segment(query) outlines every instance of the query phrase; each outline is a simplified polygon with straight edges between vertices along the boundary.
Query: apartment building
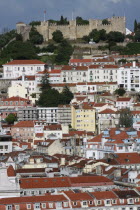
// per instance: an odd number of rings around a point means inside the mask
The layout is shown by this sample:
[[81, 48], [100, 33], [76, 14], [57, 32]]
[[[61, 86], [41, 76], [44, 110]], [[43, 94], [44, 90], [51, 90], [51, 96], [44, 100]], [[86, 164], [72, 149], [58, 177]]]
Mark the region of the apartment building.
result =
[[70, 105], [60, 105], [57, 107], [31, 107], [23, 108], [18, 110], [18, 119], [19, 121], [34, 120], [42, 120], [49, 124], [57, 124], [57, 123], [69, 125], [71, 124], [71, 109]]
[[140, 64], [135, 62], [134, 60], [133, 63], [128, 63], [125, 65], [119, 68], [118, 71], [117, 75], [118, 81], [118, 85], [119, 85], [129, 91], [133, 91], [134, 90], [139, 92], [140, 88]]
[[23, 73], [26, 75], [30, 75], [28, 76], [34, 75], [38, 72], [40, 71], [44, 71], [45, 65], [46, 64], [38, 60], [14, 60], [12, 61], [11, 61], [3, 65], [3, 77], [6, 79], [12, 79], [17, 78], [23, 75]]
[[103, 65], [97, 64], [99, 65], [95, 64], [97, 65], [90, 65], [88, 69], [88, 81], [93, 82], [117, 82], [117, 73], [119, 66], [117, 65]]
[[4, 134], [1, 134], [0, 137], [0, 155], [4, 155], [9, 153], [12, 152], [12, 136]]
[[79, 105], [78, 104], [74, 105], [71, 106], [72, 112], [72, 128], [79, 130], [91, 131], [94, 132], [95, 130], [96, 125], [95, 118], [95, 109], [93, 108], [93, 104], [95, 103], [89, 103], [85, 102]]
[[88, 81], [88, 67], [84, 66], [79, 66], [75, 67], [69, 66], [64, 66], [63, 68], [62, 66], [61, 73], [61, 82], [64, 83], [71, 83], [84, 82]]

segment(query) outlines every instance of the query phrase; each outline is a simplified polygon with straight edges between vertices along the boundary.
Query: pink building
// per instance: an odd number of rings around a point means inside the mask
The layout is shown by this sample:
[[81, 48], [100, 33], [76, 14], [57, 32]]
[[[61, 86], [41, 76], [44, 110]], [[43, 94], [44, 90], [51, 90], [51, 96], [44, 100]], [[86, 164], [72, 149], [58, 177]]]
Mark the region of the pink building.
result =
[[34, 131], [34, 121], [21, 121], [19, 122], [13, 126], [11, 128], [11, 134], [13, 138], [25, 140], [29, 139], [33, 139]]

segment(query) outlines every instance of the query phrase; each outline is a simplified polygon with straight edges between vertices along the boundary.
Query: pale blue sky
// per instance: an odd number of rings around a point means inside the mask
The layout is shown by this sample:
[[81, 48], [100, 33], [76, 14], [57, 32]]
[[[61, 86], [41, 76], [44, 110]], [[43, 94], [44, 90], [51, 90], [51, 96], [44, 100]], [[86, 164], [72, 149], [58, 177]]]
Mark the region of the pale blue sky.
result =
[[33, 20], [43, 20], [43, 13], [45, 9], [47, 12], [47, 19], [59, 19], [62, 14], [64, 16], [71, 20], [72, 12], [74, 10], [74, 16], [81, 16], [86, 19], [93, 18], [104, 19], [102, 18], [110, 17], [114, 14], [117, 16], [123, 16], [125, 13], [127, 20], [127, 27], [133, 30], [133, 25], [135, 17], [140, 22], [140, 0], [0, 0], [0, 30], [7, 27], [11, 29], [15, 28], [15, 24], [20, 21], [27, 23], [31, 22]]

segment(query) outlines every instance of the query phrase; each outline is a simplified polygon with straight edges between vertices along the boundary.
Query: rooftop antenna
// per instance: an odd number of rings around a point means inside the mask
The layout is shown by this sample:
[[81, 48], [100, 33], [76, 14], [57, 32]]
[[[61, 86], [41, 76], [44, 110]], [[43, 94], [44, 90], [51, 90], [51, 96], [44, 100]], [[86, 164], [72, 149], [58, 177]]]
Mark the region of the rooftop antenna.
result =
[[46, 10], [44, 10], [44, 23], [46, 20]]
[[74, 20], [74, 9], [72, 12], [72, 20]]

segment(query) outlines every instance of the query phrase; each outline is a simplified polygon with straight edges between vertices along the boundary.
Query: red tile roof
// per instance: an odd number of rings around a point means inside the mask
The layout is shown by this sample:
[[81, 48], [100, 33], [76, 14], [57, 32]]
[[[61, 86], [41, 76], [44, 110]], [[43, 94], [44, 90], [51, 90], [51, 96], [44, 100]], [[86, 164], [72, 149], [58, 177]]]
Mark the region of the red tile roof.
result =
[[[25, 75], [25, 80], [33, 80], [34, 81], [35, 80], [35, 76], [33, 75]], [[21, 76], [16, 79], [18, 80], [22, 80], [22, 76]]]
[[124, 101], [125, 102], [126, 101], [127, 102], [131, 100], [131, 98], [130, 98], [120, 97], [122, 98], [117, 98], [116, 102]]
[[10, 165], [7, 170], [7, 173], [8, 177], [14, 177], [15, 175], [15, 171], [12, 165]]
[[81, 176], [77, 177], [64, 177], [46, 178], [21, 178], [20, 181], [20, 185], [21, 189], [27, 189], [44, 188], [58, 188], [80, 186], [90, 186], [105, 185], [112, 185], [113, 183], [111, 180], [105, 177], [101, 176]]
[[36, 133], [36, 137], [43, 137], [44, 135], [44, 133]]
[[117, 199], [118, 198], [116, 194], [112, 191], [102, 191], [98, 192], [94, 192], [90, 193], [98, 200], [100, 200], [105, 199], [103, 200], [108, 199]]
[[45, 63], [41, 61], [37, 60], [15, 60], [11, 61], [3, 65], [45, 65]]
[[111, 109], [106, 109], [98, 113], [101, 114], [115, 114], [117, 112]]
[[13, 126], [11, 127], [13, 128], [15, 128], [22, 127], [20, 128], [25, 127], [34, 127], [34, 121], [21, 121], [19, 122]]
[[101, 68], [101, 65], [91, 65], [90, 64], [89, 69], [96, 69]]
[[70, 177], [70, 180], [72, 184], [72, 186], [80, 186], [81, 184], [88, 185], [90, 184], [90, 186], [94, 185], [98, 185], [100, 182], [100, 184], [103, 183], [108, 183], [112, 182], [111, 180], [105, 177], [101, 176], [81, 176], [77, 177]]
[[29, 101], [29, 99], [23, 98], [16, 96], [15, 96], [1, 100], [4, 101]]
[[66, 187], [71, 187], [71, 185], [70, 181], [68, 177], [58, 177], [54, 178], [25, 178], [20, 179], [21, 185], [20, 183], [20, 187], [23, 189], [40, 188], [55, 188], [59, 187], [57, 188]]
[[51, 195], [47, 194], [46, 196], [34, 196], [24, 197], [20, 197], [4, 198], [0, 199], [0, 205], [5, 204], [11, 204], [26, 203], [31, 203], [40, 202], [44, 202], [44, 203], [48, 201], [54, 202], [61, 201], [67, 201], [67, 197], [66, 199], [63, 195]]
[[82, 192], [76, 193], [75, 193], [71, 191], [65, 191], [64, 193], [68, 196], [71, 201], [85, 201], [83, 200], [87, 201], [90, 200], [90, 201], [94, 199], [87, 193], [85, 192], [80, 193]]
[[87, 63], [88, 61], [88, 63], [92, 62], [92, 59], [70, 59], [70, 63]]

